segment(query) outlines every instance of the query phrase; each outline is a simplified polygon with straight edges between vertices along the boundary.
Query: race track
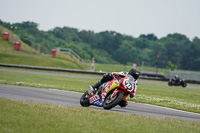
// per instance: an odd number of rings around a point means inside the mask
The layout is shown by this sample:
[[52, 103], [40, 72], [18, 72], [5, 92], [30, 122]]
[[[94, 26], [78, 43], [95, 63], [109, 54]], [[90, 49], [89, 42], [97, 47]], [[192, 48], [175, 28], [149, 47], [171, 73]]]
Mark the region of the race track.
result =
[[[98, 80], [102, 77], [101, 76], [87, 75], [82, 75], [84, 74], [80, 75], [75, 74], [63, 73], [65, 72], [61, 73], [52, 73], [45, 71], [47, 72], [43, 71], [32, 71], [17, 69], [16, 69], [0, 68], [0, 71], [13, 72], [21, 73], [32, 74], [44, 75], [53, 76], [69, 77], [78, 78], [96, 79]], [[148, 80], [143, 80], [139, 79], [139, 85], [140, 83], [143, 84], [152, 84], [159, 85], [168, 86], [168, 83], [166, 81], [162, 81]], [[200, 85], [190, 84], [189, 85], [188, 83], [187, 88], [196, 89], [200, 89]]]
[[[45, 89], [28, 87], [5, 85], [0, 84], [0, 97], [11, 99], [27, 101], [31, 101], [50, 104], [57, 105], [67, 106], [80, 107], [79, 100], [82, 94], [80, 93], [67, 91], [51, 89]], [[200, 114], [182, 111], [173, 109], [156, 106], [152, 105], [144, 104], [139, 103], [129, 102], [128, 106], [124, 108], [122, 108], [118, 106], [110, 110], [111, 111], [126, 113], [131, 113], [140, 115], [144, 115], [158, 117], [163, 117], [180, 119], [185, 120], [196, 121], [200, 122]], [[90, 108], [103, 110], [102, 108], [93, 106], [88, 107]]]

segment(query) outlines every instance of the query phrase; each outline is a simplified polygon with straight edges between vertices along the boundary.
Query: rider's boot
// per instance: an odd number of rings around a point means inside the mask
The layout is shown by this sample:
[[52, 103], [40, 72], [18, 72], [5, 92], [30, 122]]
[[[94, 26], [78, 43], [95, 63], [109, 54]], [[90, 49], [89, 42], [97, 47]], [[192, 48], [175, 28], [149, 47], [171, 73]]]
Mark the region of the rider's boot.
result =
[[94, 95], [98, 90], [100, 86], [101, 86], [100, 81], [98, 82], [92, 86], [93, 90]]
[[93, 94], [97, 94], [96, 93], [101, 85], [106, 82], [112, 79], [112, 77], [110, 73], [108, 73], [104, 74], [104, 75], [101, 80], [100, 80], [95, 84], [93, 86], [90, 86], [90, 89], [92, 87], [93, 89]]

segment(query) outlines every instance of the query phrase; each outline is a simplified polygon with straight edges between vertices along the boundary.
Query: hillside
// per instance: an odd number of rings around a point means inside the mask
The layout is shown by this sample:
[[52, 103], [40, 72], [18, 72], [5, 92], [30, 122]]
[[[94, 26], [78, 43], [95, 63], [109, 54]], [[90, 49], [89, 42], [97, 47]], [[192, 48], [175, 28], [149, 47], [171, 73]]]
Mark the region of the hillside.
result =
[[50, 67], [72, 69], [87, 69], [87, 66], [76, 61], [68, 60], [64, 58], [53, 58], [50, 56], [42, 56], [30, 54], [18, 53], [5, 53], [0, 52], [0, 63], [11, 64], [24, 65], [37, 66]]
[[[21, 43], [20, 49], [19, 51], [15, 51], [14, 48], [13, 43], [10, 43], [9, 40], [3, 40], [2, 35], [0, 38], [0, 63], [10, 64], [27, 65], [35, 66], [54, 67], [62, 68], [75, 69], [88, 69], [87, 65], [79, 62], [74, 59], [67, 56], [61, 56], [61, 55], [55, 58], [52, 58], [51, 55], [43, 55], [39, 53], [34, 49], [26, 44], [22, 41], [20, 41]], [[5, 31], [9, 32], [9, 35], [12, 36], [13, 34], [13, 32], [9, 30], [4, 28]], [[3, 28], [1, 27], [0, 27], [1, 29]]]
[[[148, 34], [146, 35], [142, 34], [137, 38], [127, 35], [121, 34], [117, 32], [113, 31], [106, 31], [95, 33], [93, 31], [79, 30], [75, 28], [65, 27], [55, 27], [54, 29], [47, 31], [39, 31], [37, 23], [26, 21], [28, 22], [16, 23], [12, 24], [1, 21], [0, 20], [0, 24], [12, 30], [26, 43], [37, 50], [39, 46], [42, 53], [50, 53], [52, 48], [58, 47], [65, 48], [69, 48], [73, 50], [85, 60], [90, 60], [94, 57], [96, 63], [102, 63], [131, 65], [134, 61], [139, 65], [137, 66], [142, 66], [142, 64], [146, 66], [162, 68], [168, 68], [175, 69], [175, 67], [179, 69], [190, 70], [200, 70], [200, 39], [196, 36], [192, 41], [184, 35], [177, 33], [169, 34], [165, 37], [159, 39], [153, 34]], [[11, 29], [12, 26], [17, 27], [17, 29]]]
[[[14, 46], [13, 46], [15, 42], [20, 42], [20, 52], [31, 53], [32, 53], [36, 54], [37, 52], [36, 50], [25, 43], [15, 34], [14, 34], [12, 30], [10, 30], [0, 25], [0, 50], [2, 52], [14, 52]], [[7, 32], [9, 34], [8, 39], [9, 40], [3, 40], [3, 36], [4, 32]]]

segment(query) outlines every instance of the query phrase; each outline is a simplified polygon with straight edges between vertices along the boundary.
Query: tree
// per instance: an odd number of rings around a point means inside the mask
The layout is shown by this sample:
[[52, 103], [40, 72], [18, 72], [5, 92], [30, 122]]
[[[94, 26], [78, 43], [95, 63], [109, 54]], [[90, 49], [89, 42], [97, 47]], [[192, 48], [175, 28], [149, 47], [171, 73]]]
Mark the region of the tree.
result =
[[127, 64], [129, 62], [139, 62], [138, 54], [139, 55], [137, 48], [135, 47], [134, 46], [133, 42], [129, 41], [123, 41], [122, 43], [117, 50], [114, 51], [114, 54], [115, 60], [123, 64]]
[[200, 39], [196, 37], [195, 37], [192, 42], [190, 46], [190, 48], [188, 48], [188, 50], [185, 54], [182, 61], [183, 66], [182, 67], [183, 69], [194, 70], [200, 70], [200, 66], [199, 68], [200, 64]]
[[[131, 36], [121, 34], [114, 31], [106, 31], [95, 33], [92, 31], [88, 31], [84, 30], [80, 31], [78, 29], [69, 27], [55, 27], [54, 29], [47, 31], [40, 31], [38, 28], [38, 24], [33, 22], [28, 21], [20, 23], [14, 23], [12, 24], [4, 22], [0, 20], [0, 24], [9, 29], [14, 31], [20, 38], [30, 46], [36, 49], [40, 43], [40, 48], [41, 52], [50, 53], [52, 48], [59, 47], [66, 47], [70, 48], [77, 53], [83, 57], [81, 58], [90, 59], [95, 56], [95, 60], [102, 63], [114, 62], [118, 62], [122, 64], [126, 64], [130, 62], [138, 62], [138, 63], [143, 61], [150, 66], [155, 66], [155, 63], [158, 61], [158, 67], [165, 68], [169, 65], [169, 60], [173, 64], [177, 66], [181, 69], [196, 70], [200, 70], [200, 39], [196, 37], [191, 41], [184, 35], [178, 33], [170, 34], [163, 38], [159, 39], [153, 34], [141, 34], [139, 38], [135, 38]], [[15, 26], [18, 27], [17, 30], [11, 29], [11, 26]], [[156, 59], [156, 57], [159, 53], [160, 56], [159, 60]]]
[[184, 55], [188, 50], [190, 45], [190, 41], [185, 35], [181, 35], [181, 34], [176, 33], [174, 34], [168, 34], [167, 37], [162, 38], [158, 41], [161, 43], [165, 46], [166, 52], [165, 56], [167, 57], [166, 63], [167, 61], [171, 61], [174, 62], [180, 69], [183, 65], [182, 62]]
[[113, 50], [118, 48], [121, 43], [122, 39], [122, 35], [119, 34], [115, 32], [111, 31], [104, 31], [106, 32], [101, 32], [97, 34], [97, 35], [99, 39], [97, 47], [105, 50], [109, 53], [112, 54]]
[[167, 68], [168, 68], [173, 71], [175, 70], [176, 66], [170, 61], [168, 61]]
[[[149, 64], [152, 66], [156, 66], [161, 68], [165, 68], [167, 64], [168, 60], [167, 51], [165, 47], [164, 43], [157, 41], [158, 42], [154, 42], [153, 45], [152, 43], [150, 48], [152, 51], [149, 56], [150, 56], [150, 60]], [[159, 55], [159, 59], [157, 59], [157, 55]]]
[[89, 31], [83, 30], [79, 32], [78, 33], [79, 38], [83, 41], [83, 42], [88, 44], [92, 46], [91, 47], [95, 48], [99, 46], [97, 46], [98, 42], [98, 38], [93, 31]]
[[54, 30], [47, 31], [52, 34], [56, 37], [66, 41], [69, 42], [81, 42], [81, 40], [78, 35], [78, 29], [74, 28], [67, 27], [59, 28], [61, 27], [57, 27], [53, 29]]
[[142, 34], [138, 37], [141, 38], [142, 38], [153, 41], [157, 41], [158, 39], [154, 34], [150, 34], [144, 35], [146, 34]]

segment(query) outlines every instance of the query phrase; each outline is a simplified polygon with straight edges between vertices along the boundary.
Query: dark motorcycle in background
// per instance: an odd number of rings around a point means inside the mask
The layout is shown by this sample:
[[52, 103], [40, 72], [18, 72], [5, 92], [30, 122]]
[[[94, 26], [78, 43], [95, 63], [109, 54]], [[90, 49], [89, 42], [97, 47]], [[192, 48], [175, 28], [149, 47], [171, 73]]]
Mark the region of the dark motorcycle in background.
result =
[[187, 85], [186, 81], [184, 79], [180, 79], [180, 81], [178, 82], [174, 81], [171, 77], [168, 82], [168, 85], [171, 86], [179, 86], [186, 87]]

